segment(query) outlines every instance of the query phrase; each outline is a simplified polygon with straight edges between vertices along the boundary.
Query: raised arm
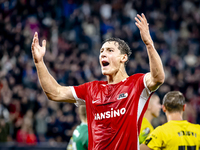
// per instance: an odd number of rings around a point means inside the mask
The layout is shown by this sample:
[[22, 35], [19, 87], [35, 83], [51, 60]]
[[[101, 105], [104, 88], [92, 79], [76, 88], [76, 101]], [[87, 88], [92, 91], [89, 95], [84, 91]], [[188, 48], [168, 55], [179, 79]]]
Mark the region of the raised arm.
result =
[[54, 101], [63, 102], [67, 102], [74, 103], [76, 102], [74, 98], [70, 87], [64, 86], [59, 85], [56, 81], [50, 74], [47, 69], [45, 64], [44, 63], [43, 58], [45, 54], [46, 50], [46, 42], [44, 39], [42, 42], [42, 48], [39, 44], [38, 36], [37, 32], [36, 32], [33, 39], [32, 46], [32, 54], [37, 71], [37, 72], [41, 86], [43, 90], [49, 99]]
[[151, 37], [149, 31], [149, 27], [146, 18], [144, 14], [140, 15], [142, 16], [138, 15], [135, 18], [136, 22], [136, 26], [138, 27], [140, 31], [141, 37], [146, 46], [149, 59], [150, 71], [150, 73], [147, 73], [145, 79], [146, 84], [148, 88], [152, 91], [156, 90], [164, 81], [165, 77], [163, 66], [159, 55], [154, 47], [153, 41]]

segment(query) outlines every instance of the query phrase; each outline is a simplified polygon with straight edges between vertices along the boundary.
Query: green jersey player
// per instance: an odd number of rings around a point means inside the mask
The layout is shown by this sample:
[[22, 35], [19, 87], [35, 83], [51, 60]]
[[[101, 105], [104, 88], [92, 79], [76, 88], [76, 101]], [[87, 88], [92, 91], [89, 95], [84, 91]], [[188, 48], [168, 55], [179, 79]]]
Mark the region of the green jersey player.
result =
[[88, 131], [87, 120], [86, 109], [85, 105], [81, 105], [80, 107], [79, 105], [79, 116], [81, 120], [82, 123], [78, 126], [77, 127], [74, 131], [69, 143], [67, 147], [67, 150], [87, 150], [88, 148]]

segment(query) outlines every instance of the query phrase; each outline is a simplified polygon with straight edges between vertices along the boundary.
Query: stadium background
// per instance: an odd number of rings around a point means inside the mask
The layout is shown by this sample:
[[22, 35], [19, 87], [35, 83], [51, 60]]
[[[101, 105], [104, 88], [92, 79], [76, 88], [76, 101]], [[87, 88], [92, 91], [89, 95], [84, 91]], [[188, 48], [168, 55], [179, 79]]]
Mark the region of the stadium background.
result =
[[[150, 25], [150, 32], [157, 50], [162, 60], [164, 66], [166, 78], [165, 82], [159, 89], [157, 93], [161, 99], [165, 93], [171, 90], [179, 90], [185, 95], [188, 107], [183, 117], [190, 122], [200, 124], [200, 0], [106, 0], [57, 0], [0, 0], [0, 86], [1, 90], [0, 101], [0, 142], [7, 142], [0, 145], [0, 147], [9, 148], [28, 148], [22, 144], [35, 145], [37, 149], [43, 149], [47, 146], [52, 149], [57, 146], [61, 149], [65, 149], [67, 143], [72, 134], [73, 130], [80, 121], [76, 114], [77, 110], [74, 104], [64, 103], [58, 103], [47, 100], [39, 84], [36, 72], [31, 55], [31, 44], [33, 35], [37, 30], [40, 40], [47, 39], [47, 51], [44, 60], [50, 72], [61, 85], [78, 85], [88, 81], [99, 80], [105, 80], [101, 73], [98, 57], [100, 47], [103, 40], [109, 37], [118, 37], [126, 41], [131, 48], [133, 53], [127, 65], [127, 71], [129, 75], [140, 72], [145, 73], [149, 71], [148, 58], [145, 46], [141, 39], [139, 31], [135, 24], [134, 17], [138, 14], [144, 13]], [[21, 134], [19, 130], [27, 127], [32, 135], [36, 137], [36, 141], [30, 142], [23, 142], [20, 138]], [[160, 117], [153, 122], [155, 127], [166, 122], [165, 116], [161, 113]]]

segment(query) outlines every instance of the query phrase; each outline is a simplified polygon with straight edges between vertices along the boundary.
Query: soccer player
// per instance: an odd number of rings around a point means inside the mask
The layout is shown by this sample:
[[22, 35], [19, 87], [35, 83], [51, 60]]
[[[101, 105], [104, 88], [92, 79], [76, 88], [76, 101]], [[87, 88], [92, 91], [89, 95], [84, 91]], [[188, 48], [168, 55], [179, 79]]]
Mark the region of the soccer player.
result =
[[148, 107], [144, 115], [142, 122], [139, 138], [139, 143], [141, 144], [154, 129], [153, 125], [152, 127], [151, 121], [152, 121], [154, 117], [158, 117], [160, 113], [161, 108], [160, 99], [158, 95], [154, 94], [150, 98]]
[[81, 123], [74, 131], [69, 143], [67, 147], [67, 150], [87, 150], [88, 148], [88, 129], [87, 122], [86, 107], [85, 105], [81, 105], [80, 107], [79, 105], [78, 114], [80, 118], [81, 122]]
[[183, 111], [184, 111], [186, 106], [185, 101], [183, 94], [178, 91], [171, 91], [173, 92], [169, 92], [164, 96], [162, 108], [165, 113], [167, 117], [168, 122], [163, 125], [158, 127], [151, 133], [140, 147], [141, 150], [166, 150], [199, 150], [200, 146], [200, 125], [193, 124], [188, 122], [188, 121], [182, 119]]
[[49, 73], [43, 61], [43, 57], [46, 50], [46, 43], [44, 39], [41, 46], [39, 45], [37, 32], [35, 33], [32, 44], [32, 53], [41, 86], [49, 99], [59, 102], [65, 102], [76, 103], [77, 105], [86, 104], [88, 126], [89, 142], [89, 150], [93, 149], [98, 150], [102, 149], [111, 150], [121, 149], [126, 150], [132, 149], [136, 150], [139, 149], [139, 142], [138, 137], [143, 116], [148, 104], [149, 99], [151, 95], [164, 81], [165, 76], [161, 60], [155, 48], [149, 32], [149, 27], [145, 16], [143, 14], [135, 16], [136, 24], [140, 31], [141, 37], [146, 46], [149, 59], [150, 72], [145, 74], [136, 74], [128, 76], [125, 69], [125, 65], [131, 53], [130, 49], [124, 41], [117, 38], [110, 38], [104, 42], [100, 50], [99, 60], [100, 62], [102, 74], [107, 77], [107, 81], [96, 81], [90, 82], [77, 86], [71, 86], [73, 87], [59, 85], [53, 77]]

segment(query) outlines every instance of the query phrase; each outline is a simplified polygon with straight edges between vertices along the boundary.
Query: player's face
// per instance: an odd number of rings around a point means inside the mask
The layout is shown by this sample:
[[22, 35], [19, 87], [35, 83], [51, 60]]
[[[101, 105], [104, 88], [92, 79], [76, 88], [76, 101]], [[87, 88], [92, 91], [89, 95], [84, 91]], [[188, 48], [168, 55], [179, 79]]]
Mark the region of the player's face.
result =
[[153, 116], [156, 117], [158, 117], [160, 113], [160, 111], [162, 107], [160, 103], [160, 101], [159, 97], [156, 96], [153, 100], [152, 103], [151, 111]]
[[111, 42], [107, 42], [103, 44], [100, 50], [100, 54], [99, 57], [102, 73], [104, 75], [111, 75], [116, 74], [119, 70], [120, 72], [120, 68], [123, 64], [124, 67], [124, 63], [122, 62], [122, 58], [124, 54], [121, 54], [120, 50], [118, 48], [118, 43], [114, 41], [109, 41]]

